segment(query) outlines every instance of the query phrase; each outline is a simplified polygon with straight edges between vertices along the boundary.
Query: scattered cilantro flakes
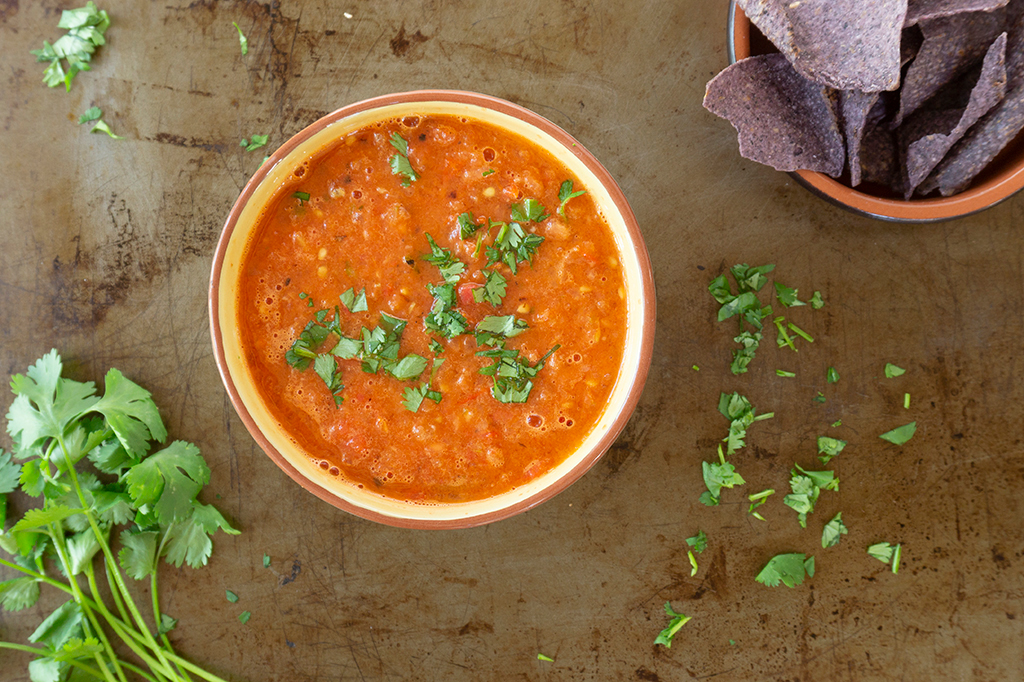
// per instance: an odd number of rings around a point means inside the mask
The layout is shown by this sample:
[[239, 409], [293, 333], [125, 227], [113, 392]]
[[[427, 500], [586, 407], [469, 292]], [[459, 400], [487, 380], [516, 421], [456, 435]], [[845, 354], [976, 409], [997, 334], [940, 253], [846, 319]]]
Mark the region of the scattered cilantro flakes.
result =
[[786, 307], [793, 307], [804, 306], [807, 304], [801, 301], [797, 298], [798, 290], [787, 287], [775, 281], [776, 297], [781, 304]]
[[748, 499], [751, 503], [748, 509], [748, 513], [758, 519], [764, 521], [765, 519], [760, 513], [754, 510], [766, 503], [768, 497], [775, 493], [775, 489], [767, 489], [760, 492], [748, 495]]
[[839, 512], [823, 528], [821, 543], [823, 549], [834, 546], [838, 544], [842, 535], [848, 534], [848, 530], [842, 521], [841, 512]]
[[478, 373], [494, 378], [491, 390], [492, 397], [503, 403], [525, 403], [533, 387], [533, 379], [544, 366], [546, 361], [561, 345], [556, 345], [532, 365], [525, 359], [520, 356], [520, 351], [504, 348], [502, 343], [493, 348], [477, 352], [476, 355], [494, 360], [493, 364], [481, 368]]
[[842, 420], [840, 419], [838, 420], [837, 420], [831, 424], [831, 427], [834, 428], [838, 427], [842, 425]]
[[541, 653], [537, 653], [537, 659], [541, 661], [548, 662], [554, 662], [554, 659], [547, 656]]
[[528, 198], [521, 204], [515, 203], [510, 206], [510, 216], [512, 220], [518, 223], [535, 222], [540, 222], [549, 217], [549, 214], [545, 214], [545, 207], [536, 199], [532, 198]]
[[565, 215], [564, 211], [567, 203], [572, 198], [585, 194], [586, 190], [581, 190], [573, 191], [573, 180], [565, 180], [560, 186], [558, 196], [560, 204], [557, 210], [558, 215], [563, 216]]
[[811, 400], [816, 403], [822, 404], [826, 402], [826, 398], [823, 393], [819, 391], [815, 397]]
[[841, 453], [847, 443], [846, 441], [825, 436], [818, 436], [817, 443], [819, 458], [825, 465], [834, 457]]
[[730, 422], [729, 435], [722, 441], [727, 442], [726, 455], [731, 456], [740, 448], [744, 447], [747, 428], [754, 422], [772, 418], [775, 413], [768, 413], [757, 416], [755, 409], [748, 399], [738, 393], [729, 394], [721, 393], [719, 401], [719, 410]]
[[701, 553], [706, 549], [707, 543], [707, 537], [704, 531], [699, 531], [697, 535], [687, 538], [685, 542], [697, 552]]
[[246, 610], [239, 614], [237, 618], [240, 623], [245, 624], [249, 621], [252, 615], [250, 611]]
[[453, 255], [450, 249], [439, 247], [428, 232], [426, 236], [431, 249], [431, 253], [427, 255], [422, 256], [422, 259], [435, 265], [440, 271], [441, 275], [447, 284], [453, 284], [458, 282], [466, 266]]
[[915, 421], [893, 429], [878, 436], [882, 439], [896, 445], [902, 445], [909, 441], [916, 433], [916, 421]]
[[102, 120], [102, 111], [99, 107], [93, 106], [81, 115], [78, 121], [79, 125], [91, 122], [95, 122], [90, 132], [101, 132], [106, 134], [113, 139], [123, 139], [123, 137], [114, 134], [106, 122]]
[[897, 544], [897, 545], [893, 553], [891, 568], [893, 574], [898, 574], [899, 569], [901, 560], [901, 553], [902, 551], [901, 544]]
[[102, 116], [102, 111], [98, 106], [94, 106], [85, 111], [79, 118], [78, 122], [80, 125], [87, 122], [91, 122], [100, 119]]
[[840, 380], [840, 375], [834, 367], [828, 367], [826, 374], [826, 378], [828, 383], [836, 383]]
[[894, 547], [887, 542], [882, 542], [871, 545], [867, 549], [867, 553], [883, 563], [891, 563], [891, 569], [894, 574], [898, 574], [902, 551], [901, 544], [898, 544]]
[[464, 240], [469, 238], [487, 223], [477, 223], [475, 218], [472, 212], [461, 213], [457, 218], [457, 224], [459, 228], [460, 238]]
[[253, 151], [266, 145], [270, 135], [252, 135], [249, 140], [243, 138], [240, 142], [239, 146], [245, 149], [245, 151]]
[[482, 177], [485, 177], [492, 174], [496, 172], [494, 169], [488, 169], [482, 172]]
[[429, 399], [439, 404], [442, 399], [442, 394], [438, 391], [429, 389], [429, 382], [424, 382], [418, 387], [408, 387], [403, 390], [403, 404], [409, 411], [417, 413], [424, 399]]
[[688, 553], [688, 557], [691, 567], [691, 577], [695, 576], [699, 570], [697, 561], [691, 549]]
[[821, 291], [815, 291], [810, 301], [811, 308], [816, 310], [820, 309], [824, 306], [824, 302], [821, 295]]
[[662, 630], [654, 641], [655, 646], [659, 644], [664, 646], [670, 648], [674, 637], [683, 626], [693, 618], [676, 612], [672, 608], [670, 602], [666, 602], [664, 606], [665, 613], [671, 618], [668, 626]]
[[748, 331], [744, 331], [733, 340], [742, 347], [733, 350], [733, 360], [729, 368], [735, 376], [747, 372], [747, 367], [753, 359], [762, 337], [762, 333], [758, 332], [752, 333]]
[[904, 374], [906, 370], [895, 365], [891, 363], [886, 363], [884, 370], [885, 378], [894, 378], [900, 376]]
[[812, 337], [806, 332], [794, 324], [792, 323], [787, 323], [788, 328], [802, 338], [811, 343], [815, 342], [813, 337]]
[[[78, 72], [90, 70], [92, 57], [97, 48], [105, 44], [104, 34], [110, 25], [110, 18], [106, 10], [98, 10], [95, 4], [90, 0], [85, 7], [63, 11], [57, 27], [67, 30], [66, 34], [51, 44], [45, 40], [42, 49], [29, 51], [37, 58], [37, 62], [50, 62], [43, 75], [43, 82], [49, 87], [55, 87], [61, 83], [65, 85], [66, 91], [70, 91], [72, 81]], [[63, 67], [66, 60], [67, 68]]]
[[797, 377], [795, 373], [779, 369], [776, 370], [776, 375], [780, 377], [793, 378]]
[[[491, 246], [486, 247], [487, 267], [501, 263], [507, 266], [513, 275], [517, 274], [519, 263], [532, 262], [533, 257], [544, 240], [544, 236], [526, 232], [518, 222], [502, 223], [489, 222], [488, 230], [494, 227], [498, 229]], [[529, 209], [535, 212], [537, 210], [532, 204]]]
[[263, 558], [263, 565], [264, 569], [269, 567], [271, 562], [271, 558], [268, 554], [264, 553]]
[[904, 395], [904, 399], [903, 404], [904, 409], [909, 409], [910, 407], [910, 403], [911, 399], [909, 393], [905, 393]]
[[331, 354], [318, 354], [314, 361], [314, 371], [324, 382], [331, 394], [336, 406], [341, 406], [343, 399], [340, 392], [345, 388], [342, 379], [341, 369], [335, 359], [335, 355]]
[[[464, 315], [456, 309], [456, 296], [455, 285], [450, 283], [442, 285], [427, 284], [427, 289], [434, 298], [430, 312], [424, 317], [424, 325], [427, 330], [438, 333], [447, 338], [453, 338], [467, 332], [469, 324]], [[431, 345], [432, 351], [436, 353], [444, 349], [435, 340]]]
[[700, 367], [698, 365], [694, 364], [693, 366], [692, 364], [692, 369], [695, 371], [700, 371]]
[[241, 55], [245, 56], [248, 52], [248, 40], [242, 31], [237, 22], [232, 22], [234, 27], [235, 27], [239, 37]]
[[712, 502], [706, 501], [702, 494], [701, 502], [713, 507], [719, 503], [721, 488], [732, 488], [736, 485], [744, 485], [745, 481], [740, 474], [736, 473], [734, 465], [725, 461], [719, 446], [719, 463], [709, 462], [702, 462], [703, 478]]
[[500, 306], [507, 290], [507, 280], [501, 273], [496, 270], [484, 270], [485, 278], [484, 285], [473, 290], [473, 297], [476, 302], [481, 303], [486, 301], [494, 307]]
[[230, 590], [226, 590], [226, 598], [228, 602], [232, 603], [236, 603], [240, 600], [237, 594]]
[[770, 587], [775, 587], [782, 583], [788, 587], [793, 588], [803, 583], [805, 576], [813, 577], [814, 571], [814, 556], [806, 558], [803, 553], [778, 554], [770, 560], [756, 577], [755, 581]]
[[410, 186], [411, 182], [418, 180], [420, 176], [413, 168], [408, 157], [408, 142], [397, 132], [393, 132], [390, 139], [390, 144], [399, 152], [391, 157], [389, 163], [393, 174], [402, 176], [401, 184], [404, 188]]
[[308, 202], [310, 198], [310, 194], [306, 192], [302, 191], [295, 191], [291, 196], [297, 199], [301, 202]]
[[797, 463], [791, 473], [790, 485], [792, 492], [783, 499], [783, 503], [796, 511], [798, 515], [798, 520], [802, 528], [806, 528], [807, 515], [813, 512], [816, 503], [822, 490], [838, 490], [839, 480], [835, 476], [833, 471], [806, 471]]

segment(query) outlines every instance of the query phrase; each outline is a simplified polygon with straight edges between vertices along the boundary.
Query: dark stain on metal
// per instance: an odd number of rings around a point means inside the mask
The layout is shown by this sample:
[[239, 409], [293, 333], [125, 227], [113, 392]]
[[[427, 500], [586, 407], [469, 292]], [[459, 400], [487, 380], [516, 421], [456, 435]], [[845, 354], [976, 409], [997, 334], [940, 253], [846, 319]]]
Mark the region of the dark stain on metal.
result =
[[290, 575], [281, 577], [279, 585], [283, 586], [295, 581], [298, 576], [301, 572], [301, 562], [297, 559], [293, 561]]
[[0, 22], [4, 22], [16, 15], [19, 9], [19, 0], [0, 0]]
[[427, 41], [429, 37], [424, 35], [418, 30], [413, 34], [407, 36], [404, 25], [399, 30], [398, 34], [390, 40], [390, 48], [395, 57], [404, 57], [413, 46]]

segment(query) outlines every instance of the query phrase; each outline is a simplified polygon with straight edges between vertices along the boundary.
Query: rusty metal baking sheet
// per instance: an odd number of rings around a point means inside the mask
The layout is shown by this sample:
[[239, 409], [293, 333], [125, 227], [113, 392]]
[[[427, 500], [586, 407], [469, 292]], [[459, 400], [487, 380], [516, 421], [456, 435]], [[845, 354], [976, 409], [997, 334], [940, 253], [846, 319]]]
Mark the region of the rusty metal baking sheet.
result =
[[[213, 470], [203, 501], [216, 504], [244, 532], [217, 536], [210, 565], [201, 570], [160, 568], [165, 611], [181, 621], [171, 636], [177, 650], [228, 680], [858, 680], [1024, 680], [1024, 348], [1024, 200], [1020, 196], [974, 217], [922, 228], [885, 224], [849, 215], [817, 199], [783, 175], [739, 158], [732, 128], [700, 107], [705, 83], [725, 65], [726, 1], [316, 1], [110, 0], [108, 43], [69, 91], [46, 88], [30, 50], [58, 37], [59, 10], [76, 2], [0, 0], [0, 370], [11, 375], [56, 346], [76, 379], [97, 381], [111, 365], [153, 391], [173, 437], [196, 442]], [[606, 164], [632, 204], [652, 255], [658, 291], [658, 333], [652, 370], [640, 407], [616, 445], [594, 469], [556, 499], [508, 521], [462, 532], [413, 532], [372, 524], [329, 507], [292, 483], [255, 445], [226, 399], [212, 356], [205, 302], [212, 252], [225, 216], [263, 154], [240, 149], [239, 139], [267, 133], [271, 149], [325, 113], [369, 96], [427, 87], [474, 90], [518, 102], [562, 126]], [[798, 350], [776, 349], [772, 331], [745, 376], [728, 372], [734, 322], [719, 324], [707, 285], [713, 277], [740, 262], [775, 263], [777, 279], [807, 296], [820, 289], [827, 304], [820, 311], [784, 311], [816, 338]], [[754, 424], [736, 462], [748, 485], [724, 493], [721, 507], [703, 507], [700, 461], [712, 459], [728, 425], [716, 409], [719, 392], [739, 391], [776, 418]], [[822, 495], [805, 531], [782, 501], [793, 462], [813, 463], [817, 435], [834, 435], [850, 443], [834, 464], [842, 487]], [[780, 552], [814, 553], [818, 572], [799, 588], [767, 588], [753, 580], [768, 558]], [[61, 595], [45, 592], [39, 605], [21, 613], [0, 612], [0, 639], [22, 643]], [[655, 645], [666, 603], [693, 617], [669, 649]], [[904, 565], [897, 576], [864, 552], [869, 543], [902, 542]], [[820, 548], [821, 526], [840, 510], [850, 531], [836, 548]], [[122, 141], [87, 132], [76, 118], [95, 104]], [[28, 680], [26, 655], [0, 650], [0, 678]], [[903, 448], [886, 444], [877, 435], [914, 419], [919, 431]], [[692, 578], [685, 539], [700, 530], [710, 539]], [[774, 487], [761, 522], [748, 515], [746, 494]], [[908, 369], [898, 380], [882, 376], [886, 361]], [[244, 57], [232, 21], [249, 37]], [[830, 365], [842, 375], [835, 385], [824, 380]]]

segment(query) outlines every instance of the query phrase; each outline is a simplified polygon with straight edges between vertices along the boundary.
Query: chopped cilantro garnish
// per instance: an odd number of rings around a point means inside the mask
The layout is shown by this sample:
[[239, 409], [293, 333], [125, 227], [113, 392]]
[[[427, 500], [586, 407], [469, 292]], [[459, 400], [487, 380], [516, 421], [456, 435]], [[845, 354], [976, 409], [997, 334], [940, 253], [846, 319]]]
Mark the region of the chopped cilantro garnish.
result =
[[815, 403], [819, 403], [822, 404], [826, 402], [826, 399], [824, 395], [820, 392], [818, 392], [816, 396], [812, 399]]
[[792, 492], [783, 499], [783, 503], [795, 510], [798, 514], [798, 520], [801, 526], [806, 528], [807, 515], [812, 512], [822, 489], [829, 490], [838, 490], [839, 481], [835, 476], [833, 471], [806, 471], [797, 463], [791, 473], [790, 485]]
[[691, 577], [695, 576], [699, 570], [698, 564], [696, 559], [692, 551], [688, 551], [688, 558], [691, 565]]
[[817, 441], [818, 451], [819, 455], [825, 455], [818, 458], [826, 465], [832, 458], [841, 453], [848, 442], [841, 440], [825, 436], [818, 436]]
[[431, 339], [429, 345], [431, 352], [438, 354], [444, 352], [444, 346], [435, 339]]
[[472, 212], [467, 212], [459, 215], [457, 219], [457, 224], [459, 228], [460, 238], [465, 240], [469, 238], [487, 223], [476, 223], [475, 218]]
[[733, 350], [733, 360], [730, 366], [731, 371], [735, 376], [747, 372], [747, 367], [754, 357], [757, 349], [762, 338], [761, 332], [752, 333], [748, 331], [744, 331], [738, 336], [734, 338], [735, 342], [739, 343], [741, 347]]
[[541, 653], [537, 653], [537, 659], [541, 661], [548, 662], [552, 662], [555, 660]]
[[489, 227], [498, 227], [498, 231], [491, 246], [486, 248], [487, 266], [502, 263], [509, 267], [513, 274], [517, 274], [518, 264], [525, 262], [531, 262], [533, 257], [540, 245], [544, 241], [544, 237], [531, 233], [526, 233], [518, 222], [509, 223], [490, 223]]
[[475, 301], [479, 303], [485, 301], [490, 303], [494, 307], [498, 307], [506, 294], [507, 286], [507, 281], [503, 275], [496, 270], [485, 270], [485, 281], [483, 286], [473, 289], [473, 296]]
[[702, 462], [703, 477], [711, 502], [702, 496], [701, 502], [713, 507], [719, 503], [721, 488], [732, 488], [736, 485], [745, 484], [745, 480], [735, 470], [734, 465], [725, 461], [721, 446], [718, 447], [719, 462]]
[[870, 546], [866, 549], [868, 554], [873, 557], [884, 563], [889, 563], [893, 554], [893, 549], [888, 542], [881, 542]]
[[478, 345], [494, 345], [504, 339], [511, 338], [520, 334], [528, 328], [528, 324], [524, 320], [518, 319], [511, 315], [505, 316], [486, 316], [477, 325], [475, 329], [476, 340]]
[[530, 198], [525, 200], [522, 204], [512, 204], [510, 211], [511, 221], [524, 223], [529, 222], [540, 222], [549, 217], [549, 215], [544, 213], [545, 207], [536, 199]]
[[[452, 338], [466, 332], [469, 325], [464, 315], [455, 309], [456, 295], [454, 284], [435, 285], [427, 284], [428, 291], [435, 297], [430, 312], [424, 317], [424, 325], [426, 329], [438, 333], [447, 338]], [[439, 352], [442, 348], [438, 343], [436, 349], [432, 343], [431, 348], [434, 353]]]
[[318, 354], [315, 359], [314, 364], [314, 370], [319, 377], [323, 380], [331, 394], [336, 405], [340, 406], [343, 400], [341, 392], [344, 388], [342, 381], [341, 369], [337, 364], [334, 354]]
[[896, 445], [902, 445], [909, 441], [916, 433], [916, 421], [902, 426], [898, 427], [880, 435], [880, 438]]
[[736, 392], [731, 394], [720, 393], [719, 410], [730, 422], [729, 434], [723, 441], [727, 443], [726, 454], [730, 456], [745, 445], [746, 430], [754, 422], [772, 418], [775, 413], [768, 413], [761, 415], [756, 415], [755, 409], [748, 399]]
[[848, 530], [842, 521], [841, 512], [839, 512], [824, 526], [821, 541], [822, 548], [826, 548], [834, 546], [838, 544], [842, 535], [848, 534]]
[[892, 573], [897, 575], [899, 570], [901, 559], [901, 544], [897, 544], [894, 550], [892, 560]]
[[311, 321], [306, 326], [287, 353], [285, 358], [289, 365], [301, 371], [307, 369], [317, 355], [316, 350], [330, 334], [330, 330], [323, 326]]
[[402, 402], [406, 409], [414, 413], [418, 411], [424, 399], [428, 399], [432, 400], [436, 403], [440, 403], [442, 399], [442, 394], [438, 391], [429, 389], [429, 382], [424, 382], [418, 387], [409, 387], [405, 388], [403, 394], [404, 398]]
[[811, 306], [814, 310], [820, 309], [824, 306], [824, 302], [821, 295], [821, 291], [815, 291], [810, 301]]
[[685, 624], [691, 620], [691, 617], [674, 611], [671, 606], [670, 602], [666, 602], [664, 606], [665, 613], [671, 618], [668, 626], [662, 630], [654, 641], [655, 646], [659, 644], [664, 646], [670, 648], [675, 635]]
[[840, 377], [838, 371], [833, 367], [828, 367], [826, 374], [826, 378], [828, 383], [837, 383]]
[[462, 273], [465, 271], [465, 264], [454, 257], [450, 249], [439, 247], [429, 233], [426, 236], [431, 248], [431, 253], [422, 257], [425, 260], [437, 266], [446, 283], [452, 284], [458, 282]]
[[806, 305], [806, 303], [801, 301], [797, 298], [798, 290], [790, 288], [777, 282], [774, 284], [776, 292], [776, 297], [783, 306], [788, 307], [796, 307]]
[[124, 139], [123, 137], [116, 134], [111, 130], [106, 122], [102, 120], [98, 120], [90, 131], [90, 133], [94, 133], [99, 132], [107, 134], [111, 139]]
[[250, 619], [252, 615], [250, 611], [246, 610], [239, 614], [237, 618], [239, 622], [243, 624], [247, 623]]
[[226, 590], [226, 598], [228, 602], [232, 603], [236, 603], [239, 601], [239, 597], [235, 593], [230, 590]]
[[831, 424], [831, 427], [835, 428], [841, 426], [842, 424], [842, 420], [840, 419], [841, 420], [837, 420]]
[[886, 363], [885, 367], [884, 372], [886, 378], [894, 378], [900, 376], [904, 374], [906, 370], [895, 365], [891, 363]]
[[585, 194], [587, 190], [581, 190], [573, 191], [573, 180], [565, 180], [560, 186], [558, 196], [560, 204], [557, 210], [558, 215], [563, 216], [565, 215], [564, 210], [567, 203], [572, 198]]
[[390, 141], [391, 145], [396, 149], [398, 153], [392, 156], [389, 163], [393, 174], [403, 176], [401, 183], [402, 187], [407, 187], [414, 181], [418, 180], [420, 176], [413, 168], [408, 158], [408, 143], [399, 133], [395, 132], [391, 136]]
[[[96, 48], [105, 44], [105, 32], [111, 24], [108, 14], [105, 10], [98, 10], [95, 4], [90, 0], [85, 7], [63, 11], [57, 28], [67, 29], [67, 33], [52, 44], [44, 40], [43, 48], [29, 52], [37, 57], [37, 62], [51, 62], [44, 72], [43, 81], [49, 88], [63, 83], [68, 91], [75, 76], [81, 71], [91, 70], [91, 60]], [[67, 67], [66, 71], [62, 60], [66, 60]]]
[[266, 145], [270, 135], [252, 135], [248, 141], [244, 137], [240, 142], [240, 146], [244, 148], [247, 151], [253, 151]]
[[910, 399], [911, 401], [910, 394], [905, 392], [904, 396], [904, 400], [903, 405], [904, 409], [909, 409], [910, 405]]
[[501, 403], [525, 403], [533, 387], [532, 380], [543, 367], [548, 357], [561, 346], [556, 345], [532, 365], [520, 355], [518, 350], [506, 349], [501, 344], [497, 347], [477, 352], [477, 356], [492, 358], [494, 363], [479, 370], [480, 374], [493, 377], [492, 396]]
[[755, 292], [760, 291], [767, 282], [766, 274], [774, 270], [774, 264], [752, 267], [745, 264], [738, 264], [729, 269], [737, 282], [740, 292], [749, 291]]
[[797, 377], [795, 373], [779, 369], [777, 369], [776, 372], [777, 376], [782, 377], [788, 378], [792, 378]]
[[349, 311], [354, 313], [367, 311], [368, 309], [365, 287], [357, 295], [352, 287], [342, 293], [339, 297], [341, 302]]
[[780, 582], [791, 588], [801, 584], [806, 576], [813, 577], [814, 573], [814, 556], [806, 558], [804, 554], [799, 553], [777, 555], [768, 562], [755, 579], [759, 583], [772, 587], [778, 586]]
[[693, 366], [692, 364], [692, 369], [695, 371], [700, 371], [700, 367], [696, 364], [694, 364]]
[[794, 324], [792, 323], [787, 323], [788, 328], [802, 338], [811, 343], [815, 342], [813, 337], [812, 337], [806, 332]]
[[236, 22], [232, 22], [237, 31], [239, 38], [241, 54], [243, 55], [247, 55], [248, 49], [248, 41], [246, 37]]
[[767, 498], [775, 493], [774, 489], [767, 489], [757, 493], [748, 495], [748, 499], [751, 503], [748, 509], [748, 513], [760, 520], [765, 521], [764, 517], [758, 512], [754, 510], [765, 504], [767, 500]]
[[93, 106], [87, 110], [80, 116], [78, 121], [79, 125], [87, 122], [91, 122], [100, 119], [102, 116], [102, 111], [98, 106]]
[[496, 172], [494, 169], [488, 169], [484, 171], [483, 170], [482, 177], [485, 177]]
[[697, 535], [687, 538], [686, 543], [693, 548], [694, 551], [701, 553], [706, 549], [707, 543], [707, 537], [704, 531], [699, 531]]
[[271, 562], [271, 558], [266, 552], [263, 556], [263, 564], [264, 568], [268, 568]]
[[106, 122], [102, 120], [102, 111], [99, 107], [93, 106], [81, 115], [78, 121], [79, 125], [90, 122], [96, 121], [90, 132], [101, 132], [106, 134], [113, 139], [123, 139], [123, 137], [114, 134]]
[[797, 351], [792, 339], [784, 328], [783, 323], [785, 318], [781, 316], [774, 319], [774, 323], [778, 331], [777, 340], [777, 346], [780, 348], [784, 346], [787, 346], [795, 352]]
[[297, 198], [301, 202], [308, 202], [310, 198], [310, 194], [306, 192], [301, 191], [297, 191], [292, 194], [292, 198]]

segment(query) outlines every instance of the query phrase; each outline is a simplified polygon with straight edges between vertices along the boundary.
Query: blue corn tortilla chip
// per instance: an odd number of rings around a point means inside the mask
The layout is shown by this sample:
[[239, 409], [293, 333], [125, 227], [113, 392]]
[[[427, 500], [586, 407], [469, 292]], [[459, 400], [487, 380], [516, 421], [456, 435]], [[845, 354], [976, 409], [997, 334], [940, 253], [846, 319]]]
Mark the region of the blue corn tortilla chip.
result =
[[939, 164], [925, 182], [918, 187], [918, 193], [925, 195], [936, 189], [944, 196], [951, 196], [965, 190], [979, 173], [1024, 129], [1024, 84], [1020, 84], [972, 127]]
[[905, 177], [905, 195], [908, 199], [914, 191], [938, 165], [950, 150], [976, 122], [1004, 98], [1006, 91], [1005, 53], [1007, 37], [1004, 32], [992, 44], [986, 53], [980, 75], [971, 91], [969, 103], [963, 110], [921, 110], [908, 120], [900, 131], [900, 139]]
[[963, 13], [922, 22], [919, 26], [925, 39], [916, 56], [909, 66], [900, 91], [901, 95], [900, 109], [893, 123], [894, 127], [901, 125], [904, 120], [940, 91], [943, 87], [968, 71], [980, 60], [994, 39], [1005, 29], [1005, 11]]
[[751, 21], [792, 63], [797, 72], [811, 80], [836, 89], [855, 89], [869, 92], [895, 89], [900, 83], [900, 40], [907, 10], [907, 0], [737, 0], [737, 4]]
[[905, 22], [905, 26], [911, 26], [923, 21], [950, 16], [964, 12], [983, 11], [991, 11], [1006, 6], [1009, 0], [909, 0]]
[[879, 98], [879, 92], [866, 93], [858, 90], [845, 90], [840, 92], [840, 111], [847, 152], [847, 163], [850, 174], [850, 183], [854, 188], [860, 184], [862, 173], [860, 155], [861, 145], [864, 133], [868, 123], [869, 114], [878, 102]]
[[744, 157], [783, 171], [809, 170], [822, 172], [837, 177], [842, 173], [845, 159], [845, 149], [838, 122], [836, 96], [831, 90], [808, 80], [796, 72], [784, 55], [773, 54], [754, 57], [739, 61], [724, 70], [708, 83], [703, 105], [710, 111], [732, 123], [738, 132], [740, 153]]
[[890, 188], [898, 195], [903, 195], [903, 182], [899, 164], [899, 158], [896, 135], [886, 124], [871, 126], [865, 133], [861, 144], [860, 157], [861, 175], [863, 182], [870, 183]]

